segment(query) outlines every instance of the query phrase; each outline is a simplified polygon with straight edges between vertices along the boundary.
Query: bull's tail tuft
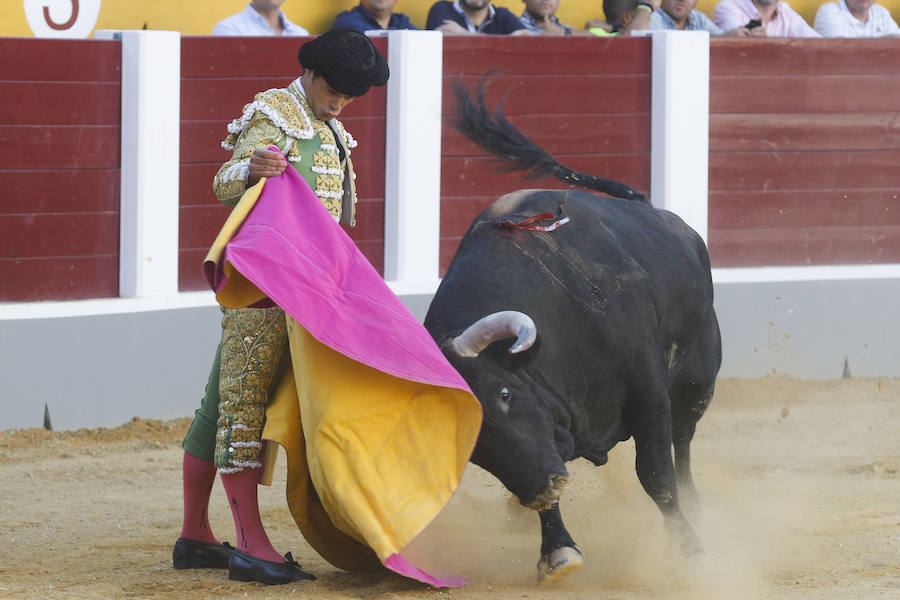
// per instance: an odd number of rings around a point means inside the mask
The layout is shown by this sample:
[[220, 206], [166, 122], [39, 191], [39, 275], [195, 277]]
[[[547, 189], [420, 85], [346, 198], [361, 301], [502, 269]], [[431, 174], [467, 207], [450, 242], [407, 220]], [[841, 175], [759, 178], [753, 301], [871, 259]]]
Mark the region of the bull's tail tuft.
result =
[[458, 102], [455, 127], [471, 141], [509, 165], [504, 170], [513, 171], [518, 170], [527, 171], [526, 179], [531, 179], [549, 175], [575, 186], [596, 190], [615, 197], [648, 202], [646, 197], [623, 183], [576, 171], [563, 165], [550, 154], [535, 144], [514, 127], [505, 117], [502, 101], [492, 116], [485, 103], [487, 87], [485, 81], [489, 74], [480, 81], [477, 90], [477, 100], [473, 101], [467, 91], [458, 83], [454, 87]]

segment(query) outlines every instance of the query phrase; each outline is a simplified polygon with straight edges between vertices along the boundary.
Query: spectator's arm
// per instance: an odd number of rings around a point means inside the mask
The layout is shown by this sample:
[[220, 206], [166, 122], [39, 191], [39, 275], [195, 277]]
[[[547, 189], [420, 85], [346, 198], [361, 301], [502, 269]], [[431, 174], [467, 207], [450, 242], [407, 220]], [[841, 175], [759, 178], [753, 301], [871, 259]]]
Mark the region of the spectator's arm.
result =
[[666, 22], [663, 18], [661, 10], [657, 10], [651, 13], [650, 20], [649, 29], [654, 30], [664, 30], [668, 29]]
[[445, 34], [454, 35], [470, 35], [471, 33], [468, 29], [459, 24], [455, 21], [449, 19], [434, 27], [430, 27], [430, 28], [441, 32]]
[[765, 27], [757, 27], [752, 30], [745, 27], [738, 27], [719, 34], [719, 37], [766, 37]]
[[504, 31], [508, 34], [519, 35], [533, 35], [534, 33], [526, 27], [518, 17], [510, 11], [501, 7], [495, 7], [495, 18]]
[[900, 27], [896, 21], [891, 17], [890, 11], [883, 7], [876, 5], [871, 8], [874, 9], [883, 9], [886, 14], [887, 27], [887, 31], [884, 33], [885, 37], [896, 37], [900, 36]]
[[598, 18], [586, 21], [584, 29], [589, 30], [593, 28], [600, 28], [606, 31], [611, 32], [613, 27], [603, 19]]
[[749, 22], [750, 18], [733, 2], [722, 1], [718, 3], [715, 7], [712, 20], [722, 31], [727, 32], [744, 26]]
[[650, 30], [651, 16], [654, 11], [659, 9], [660, 5], [660, 0], [650, 0], [646, 2], [639, 2], [630, 21], [621, 31], [620, 35], [631, 35], [631, 31]]
[[[426, 29], [431, 30], [435, 30], [442, 26], [447, 20], [453, 20], [453, 14], [452, 5], [448, 3], [442, 3], [438, 2], [433, 5], [429, 11], [426, 20]], [[449, 13], [447, 9], [449, 6]]]
[[[726, 30], [715, 23], [703, 13], [698, 11], [694, 12], [699, 15], [701, 21], [704, 29], [709, 32], [711, 36], [721, 36], [726, 33]], [[742, 26], [738, 26], [733, 29], [738, 29]]]
[[779, 5], [779, 10], [785, 8], [791, 19], [789, 30], [789, 36], [793, 37], [814, 38], [824, 37], [806, 22], [796, 11], [789, 6], [785, 5]]

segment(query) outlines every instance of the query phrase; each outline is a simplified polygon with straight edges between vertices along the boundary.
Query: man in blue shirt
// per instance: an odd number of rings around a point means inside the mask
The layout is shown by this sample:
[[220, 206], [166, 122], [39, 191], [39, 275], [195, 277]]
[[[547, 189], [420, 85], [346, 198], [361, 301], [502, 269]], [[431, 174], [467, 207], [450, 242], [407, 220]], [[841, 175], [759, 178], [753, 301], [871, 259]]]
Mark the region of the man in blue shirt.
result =
[[361, 0], [359, 5], [350, 10], [341, 12], [337, 17], [331, 29], [345, 28], [364, 32], [372, 30], [417, 30], [406, 14], [392, 12], [399, 0]]
[[719, 27], [703, 13], [695, 8], [698, 0], [662, 0], [659, 8], [651, 13], [650, 24], [650, 30], [684, 30], [707, 31], [712, 36], [735, 37], [747, 37], [754, 35], [748, 27], [737, 27], [728, 31], [724, 31]]
[[446, 34], [493, 34], [534, 35], [508, 8], [496, 7], [488, 0], [456, 0], [454, 1], [437, 1], [431, 8], [427, 17], [426, 28], [441, 31]]

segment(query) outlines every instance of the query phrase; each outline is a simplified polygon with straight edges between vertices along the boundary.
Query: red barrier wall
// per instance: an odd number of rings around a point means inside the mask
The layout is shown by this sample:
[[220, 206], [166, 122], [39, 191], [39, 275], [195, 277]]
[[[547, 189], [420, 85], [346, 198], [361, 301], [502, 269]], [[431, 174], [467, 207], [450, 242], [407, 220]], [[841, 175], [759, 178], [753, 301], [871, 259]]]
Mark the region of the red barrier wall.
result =
[[[285, 87], [299, 75], [300, 67], [295, 56], [302, 39], [297, 38], [252, 38], [182, 37], [181, 161], [180, 178], [179, 287], [182, 291], [208, 288], [201, 269], [202, 260], [230, 209], [222, 206], [212, 192], [212, 180], [218, 169], [232, 155], [219, 145], [227, 134], [226, 125], [241, 114], [244, 105], [252, 100], [254, 93], [276, 87]], [[359, 144], [352, 154], [358, 187], [357, 227], [345, 229], [379, 272], [383, 272], [384, 238], [384, 165], [386, 90], [382, 86], [354, 101], [344, 112], [341, 121]], [[373, 40], [383, 53], [387, 54], [387, 39], [379, 38]]]
[[120, 164], [121, 45], [118, 41], [53, 40], [0, 38], [0, 301], [63, 300], [118, 296], [118, 260]]
[[[888, 263], [900, 263], [900, 170], [900, 69], [894, 40], [713, 40], [711, 46], [709, 246], [716, 267]], [[118, 41], [0, 39], [0, 302], [118, 296], [118, 258], [121, 46]], [[650, 169], [650, 39], [447, 37], [444, 41], [444, 122], [442, 147], [441, 274], [445, 271], [459, 240], [474, 216], [502, 193], [524, 187], [564, 187], [554, 180], [523, 181], [521, 173], [497, 173], [485, 155], [449, 126], [456, 105], [451, 85], [458, 80], [471, 90], [483, 73], [496, 68], [488, 99], [492, 106], [505, 96], [508, 118], [529, 137], [573, 168], [622, 181], [647, 193]], [[227, 125], [258, 90], [287, 85], [300, 71], [295, 58], [298, 39], [184, 37], [182, 41], [180, 289], [205, 289], [199, 263], [228, 211], [212, 196], [211, 179], [229, 153], [219, 147]], [[348, 232], [380, 272], [383, 268], [385, 88], [377, 88], [347, 108], [344, 123], [361, 145], [352, 154], [360, 176], [359, 226]], [[374, 41], [386, 53], [386, 38]]]
[[711, 40], [709, 212], [709, 248], [714, 267], [900, 263], [900, 114], [900, 70], [896, 40], [882, 39], [774, 40]]
[[568, 186], [552, 178], [523, 181], [523, 173], [498, 173], [485, 152], [479, 150], [450, 126], [456, 106], [453, 83], [459, 81], [471, 92], [483, 73], [495, 69], [487, 99], [491, 107], [505, 97], [505, 111], [512, 124], [570, 168], [623, 182], [647, 194], [650, 188], [650, 97], [651, 43], [649, 38], [610, 39], [596, 38], [499, 38], [491, 36], [448, 36], [444, 38], [444, 92], [441, 176], [441, 237], [440, 272], [442, 276], [472, 218], [502, 194], [521, 188], [563, 188]]

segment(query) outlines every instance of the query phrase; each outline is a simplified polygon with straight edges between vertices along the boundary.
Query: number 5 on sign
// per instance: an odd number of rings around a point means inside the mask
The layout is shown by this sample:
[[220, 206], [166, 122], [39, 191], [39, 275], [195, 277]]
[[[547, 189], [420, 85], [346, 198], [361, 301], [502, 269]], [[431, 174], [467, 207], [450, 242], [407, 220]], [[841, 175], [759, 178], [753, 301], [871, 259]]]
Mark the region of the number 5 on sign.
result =
[[25, 15], [30, 28], [36, 37], [79, 38], [87, 38], [93, 30], [98, 17], [101, 5], [101, 0], [24, 0]]

